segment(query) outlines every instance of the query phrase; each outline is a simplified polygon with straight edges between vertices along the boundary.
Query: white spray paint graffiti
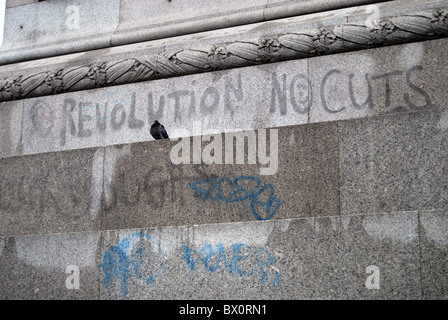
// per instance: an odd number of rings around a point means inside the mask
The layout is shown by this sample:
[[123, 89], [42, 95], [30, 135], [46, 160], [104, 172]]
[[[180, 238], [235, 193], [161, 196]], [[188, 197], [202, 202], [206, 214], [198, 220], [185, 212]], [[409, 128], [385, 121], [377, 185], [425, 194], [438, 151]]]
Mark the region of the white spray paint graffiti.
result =
[[99, 147], [95, 153], [93, 159], [92, 168], [91, 189], [90, 194], [91, 198], [91, 202], [90, 211], [92, 220], [95, 220], [97, 216], [100, 209], [101, 203], [101, 194], [103, 177], [104, 149]]
[[115, 169], [115, 165], [119, 158], [127, 155], [131, 154], [131, 145], [126, 145], [125, 147], [119, 148], [113, 146], [106, 149], [104, 164], [104, 186], [106, 202], [110, 204], [112, 196], [112, 191], [111, 187], [114, 177]]

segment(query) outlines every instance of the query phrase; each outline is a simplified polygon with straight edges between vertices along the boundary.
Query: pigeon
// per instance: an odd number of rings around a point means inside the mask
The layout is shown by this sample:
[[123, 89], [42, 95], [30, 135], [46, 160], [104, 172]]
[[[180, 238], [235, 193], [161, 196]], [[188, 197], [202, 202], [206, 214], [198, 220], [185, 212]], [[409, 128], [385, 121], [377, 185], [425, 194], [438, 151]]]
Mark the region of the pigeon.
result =
[[156, 120], [155, 120], [151, 127], [150, 132], [150, 133], [154, 139], [158, 140], [161, 139], [169, 139], [168, 135], [163, 125], [158, 122], [160, 121]]

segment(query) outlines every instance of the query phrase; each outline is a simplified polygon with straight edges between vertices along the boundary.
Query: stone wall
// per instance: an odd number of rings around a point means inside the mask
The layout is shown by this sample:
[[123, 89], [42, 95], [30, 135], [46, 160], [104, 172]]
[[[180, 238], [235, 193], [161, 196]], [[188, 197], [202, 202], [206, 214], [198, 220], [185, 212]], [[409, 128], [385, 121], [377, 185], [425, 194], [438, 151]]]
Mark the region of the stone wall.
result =
[[[126, 81], [122, 84], [21, 98], [0, 103], [0, 299], [446, 299], [448, 295], [447, 259], [448, 249], [448, 139], [447, 52], [448, 38], [440, 37], [354, 51], [250, 65], [146, 81]], [[128, 45], [107, 53], [104, 49], [81, 56], [58, 57], [0, 66], [4, 78], [34, 75], [49, 69], [73, 68], [88, 61], [92, 64], [161, 51], [195, 46], [201, 39], [179, 37], [165, 47], [155, 43]], [[342, 20], [361, 19], [366, 7], [350, 7], [351, 17], [345, 10], [300, 17], [321, 25], [338, 25]], [[390, 12], [444, 9], [442, 1], [419, 3], [399, 1], [385, 4]], [[243, 39], [257, 32], [253, 26], [227, 30], [228, 36], [209, 34], [207, 45], [227, 39]], [[165, 125], [171, 140], [153, 140], [148, 131], [155, 118]], [[295, 27], [296, 17], [278, 21], [276, 27], [265, 22], [257, 25], [262, 33]], [[9, 9], [36, 6], [43, 3], [18, 5]], [[183, 163], [177, 164], [182, 149]]]

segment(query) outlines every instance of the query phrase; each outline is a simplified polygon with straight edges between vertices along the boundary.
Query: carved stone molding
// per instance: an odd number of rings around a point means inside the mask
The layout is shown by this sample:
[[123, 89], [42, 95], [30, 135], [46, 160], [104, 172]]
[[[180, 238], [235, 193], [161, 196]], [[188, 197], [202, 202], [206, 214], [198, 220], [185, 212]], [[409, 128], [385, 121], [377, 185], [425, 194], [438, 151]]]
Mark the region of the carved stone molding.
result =
[[232, 42], [215, 44], [204, 48], [186, 48], [179, 51], [117, 61], [83, 65], [24, 76], [16, 76], [0, 80], [0, 101], [8, 101], [91, 89], [185, 75], [261, 64], [344, 52], [439, 38], [448, 37], [448, 7], [431, 11], [424, 11], [380, 19], [376, 24], [352, 23], [306, 30], [295, 33], [290, 33]]

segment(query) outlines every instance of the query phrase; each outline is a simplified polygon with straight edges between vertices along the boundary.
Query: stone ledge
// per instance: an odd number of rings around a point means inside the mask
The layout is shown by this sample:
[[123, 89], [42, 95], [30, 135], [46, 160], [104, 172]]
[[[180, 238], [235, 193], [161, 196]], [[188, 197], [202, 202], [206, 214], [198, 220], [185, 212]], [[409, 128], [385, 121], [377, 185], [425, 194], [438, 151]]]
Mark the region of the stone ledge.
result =
[[[272, 4], [267, 0], [232, 0], [218, 6], [210, 5], [209, 1], [192, 1], [172, 2], [161, 0], [154, 1], [150, 6], [143, 6], [135, 0], [91, 1], [80, 0], [76, 5], [60, 2], [45, 1], [37, 3], [36, 1], [17, 1], [17, 3], [8, 5], [5, 18], [6, 22], [4, 44], [0, 51], [0, 64], [4, 64], [84, 51], [132, 43], [139, 41], [146, 41], [230, 27], [263, 21], [270, 19], [275, 19], [377, 2], [379, 0], [340, 0], [328, 2], [323, 0], [313, 1], [303, 1], [293, 4], [289, 1], [281, 0]], [[106, 35], [101, 39], [92, 39], [99, 30]], [[51, 26], [40, 16], [51, 17]], [[79, 17], [79, 22], [73, 25], [74, 13]], [[63, 40], [62, 45], [57, 45], [53, 42]], [[73, 46], [73, 41], [78, 41], [77, 45]], [[34, 26], [34, 21], [39, 21]]]
[[[47, 153], [0, 159], [0, 236], [9, 236], [123, 229], [194, 225], [310, 217], [333, 217], [439, 209], [448, 210], [448, 180], [447, 109], [439, 108], [418, 112], [277, 128], [253, 132], [259, 144], [262, 137], [271, 141], [278, 134], [278, 156], [271, 155], [266, 165], [259, 160], [264, 151], [259, 145], [255, 163], [236, 163], [237, 154], [230, 154], [231, 163], [225, 159], [213, 164], [199, 163], [190, 157], [181, 164], [174, 164], [171, 153], [180, 142], [162, 140], [114, 146]], [[205, 147], [211, 144], [193, 137], [193, 145], [188, 138], [190, 154], [200, 154], [202, 159], [207, 155]], [[248, 196], [240, 200], [234, 192], [237, 185], [244, 186]], [[223, 144], [215, 146], [214, 152], [222, 148], [222, 157], [227, 156], [226, 136], [221, 134]], [[269, 175], [262, 174], [261, 168], [276, 167]], [[269, 141], [269, 150], [275, 147]], [[237, 150], [247, 149], [240, 146]]]
[[305, 59], [273, 63], [124, 85], [7, 102], [1, 104], [0, 133], [1, 142], [0, 157], [4, 157], [141, 142], [154, 140], [149, 133], [150, 126], [156, 119], [165, 125], [171, 138], [188, 137], [209, 132], [229, 132], [371, 117], [386, 114], [403, 114], [419, 111], [430, 111], [435, 108], [448, 108], [446, 60], [448, 55], [445, 49], [448, 39], [434, 40]]
[[0, 93], [0, 101], [7, 101], [124, 84], [174, 77], [191, 74], [276, 62], [378, 47], [444, 37], [448, 36], [448, 8], [440, 8], [436, 10], [423, 11], [392, 17], [380, 18], [377, 27], [373, 28], [365, 23], [347, 23], [330, 27], [321, 27], [273, 36], [266, 36], [256, 39], [240, 40], [228, 43], [218, 43], [202, 47], [186, 48], [144, 57], [79, 66], [23, 76], [17, 76], [1, 80]]

